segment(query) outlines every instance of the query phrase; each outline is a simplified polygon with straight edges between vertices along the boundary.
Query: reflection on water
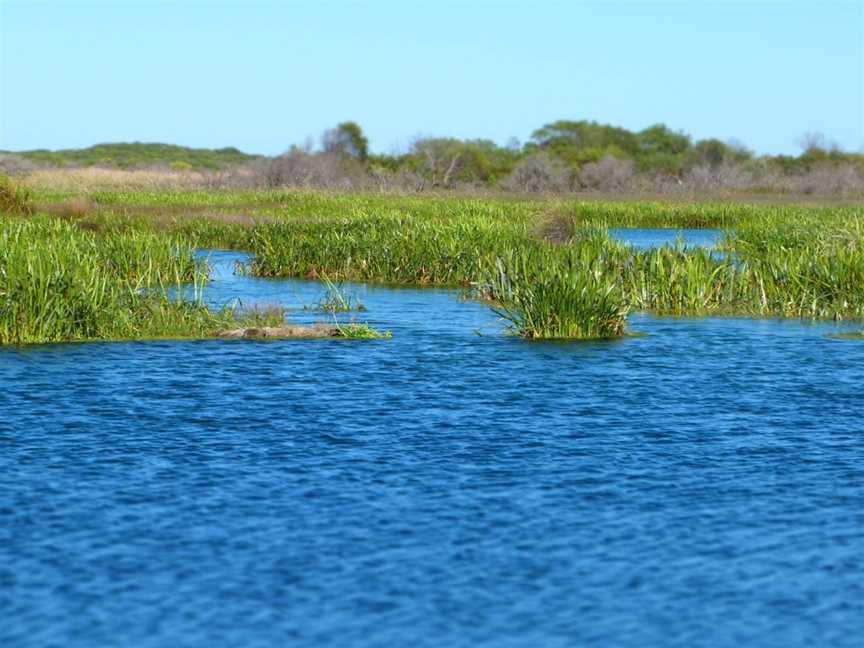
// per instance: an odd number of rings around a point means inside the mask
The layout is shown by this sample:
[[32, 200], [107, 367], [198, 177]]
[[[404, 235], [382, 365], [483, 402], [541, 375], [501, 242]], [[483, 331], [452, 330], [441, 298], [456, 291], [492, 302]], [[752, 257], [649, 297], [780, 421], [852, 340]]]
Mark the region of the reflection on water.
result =
[[[765, 320], [631, 318], [631, 328], [651, 334], [614, 343], [535, 344], [506, 337], [489, 309], [448, 292], [351, 287], [369, 309], [361, 318], [395, 333], [392, 341], [236, 342], [228, 341], [58, 345], [0, 351], [0, 635], [6, 646], [274, 646], [571, 646], [575, 645], [854, 646], [864, 633], [864, 438], [861, 421], [864, 344], [825, 338], [837, 325]], [[296, 308], [321, 298], [318, 283], [240, 278], [225, 270], [235, 255], [216, 253], [217, 273], [206, 295], [213, 302], [281, 303]]]

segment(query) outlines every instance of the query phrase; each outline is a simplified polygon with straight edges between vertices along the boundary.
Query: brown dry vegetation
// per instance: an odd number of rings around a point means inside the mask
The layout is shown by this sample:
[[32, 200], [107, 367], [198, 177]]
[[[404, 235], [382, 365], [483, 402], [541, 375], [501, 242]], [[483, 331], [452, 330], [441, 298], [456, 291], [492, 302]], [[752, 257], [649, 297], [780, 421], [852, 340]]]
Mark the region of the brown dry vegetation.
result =
[[[128, 170], [89, 168], [40, 170], [16, 177], [18, 185], [38, 192], [76, 194], [85, 200], [68, 199], [62, 202], [37, 203], [40, 210], [72, 217], [103, 211], [115, 211], [110, 207], [100, 206], [85, 198], [89, 193], [102, 191], [222, 191], [277, 188], [284, 194], [333, 193], [340, 194], [351, 193], [408, 196], [420, 194], [427, 196], [492, 198], [530, 200], [578, 199], [592, 201], [638, 201], [687, 202], [728, 201], [767, 204], [860, 204], [864, 192], [836, 191], [836, 185], [824, 180], [824, 190], [820, 190], [817, 174], [798, 180], [807, 183], [808, 190], [804, 192], [777, 184], [772, 191], [748, 189], [745, 185], [737, 189], [703, 183], [656, 185], [617, 182], [615, 188], [587, 188], [564, 189], [560, 175], [551, 186], [544, 189], [543, 173], [538, 171], [533, 185], [526, 179], [527, 186], [514, 182], [506, 182], [498, 189], [468, 184], [457, 184], [448, 188], [420, 189], [410, 182], [358, 182], [356, 172], [353, 182], [336, 182], [275, 185], [259, 181], [258, 171], [250, 168], [223, 172]], [[150, 212], [182, 217], [207, 216], [225, 222], [251, 221], [245, 212], [246, 204], [231, 205], [232, 213], [187, 205], [182, 207], [162, 206], [156, 207], [136, 206], [135, 213]]]

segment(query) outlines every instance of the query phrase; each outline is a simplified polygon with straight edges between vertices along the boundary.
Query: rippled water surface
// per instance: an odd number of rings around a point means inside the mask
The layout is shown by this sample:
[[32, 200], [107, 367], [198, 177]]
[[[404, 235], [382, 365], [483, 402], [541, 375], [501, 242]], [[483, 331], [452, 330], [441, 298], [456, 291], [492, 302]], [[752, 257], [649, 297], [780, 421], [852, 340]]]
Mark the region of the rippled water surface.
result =
[[720, 242], [722, 235], [721, 231], [716, 229], [670, 229], [650, 228], [646, 229], [640, 228], [610, 228], [608, 233], [614, 238], [639, 249], [646, 249], [668, 245], [676, 245], [679, 241], [687, 247], [698, 247], [713, 248]]
[[[771, 321], [632, 317], [631, 328], [649, 335], [611, 343], [563, 344], [526, 343], [503, 335], [490, 310], [448, 292], [355, 288], [371, 324], [394, 333], [389, 341], [185, 342], [59, 345], [0, 351], [0, 645], [13, 646], [860, 646], [864, 630], [864, 343], [828, 339], [837, 325]], [[239, 279], [224, 270], [231, 255], [217, 254], [217, 276], [207, 295], [218, 304], [240, 295], [246, 304], [281, 301], [292, 307], [317, 300], [322, 290], [316, 283]]]

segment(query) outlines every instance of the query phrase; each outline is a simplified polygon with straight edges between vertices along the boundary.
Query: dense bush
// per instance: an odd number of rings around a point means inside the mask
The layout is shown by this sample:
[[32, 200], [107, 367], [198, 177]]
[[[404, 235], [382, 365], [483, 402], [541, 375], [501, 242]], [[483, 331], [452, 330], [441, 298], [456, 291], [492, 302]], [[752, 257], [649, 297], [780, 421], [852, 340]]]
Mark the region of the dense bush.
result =
[[634, 164], [633, 160], [622, 160], [611, 156], [607, 156], [597, 162], [589, 163], [583, 166], [578, 176], [580, 186], [585, 189], [612, 192], [631, 192], [635, 187], [635, 177]]
[[263, 163], [259, 168], [263, 185], [269, 187], [322, 188], [348, 190], [362, 188], [368, 184], [368, 175], [363, 165], [359, 162], [332, 152], [313, 154], [295, 148], [285, 154]]
[[527, 157], [518, 163], [511, 174], [501, 183], [503, 187], [511, 191], [527, 193], [561, 193], [570, 190], [570, 173], [561, 163], [545, 153], [540, 152]]

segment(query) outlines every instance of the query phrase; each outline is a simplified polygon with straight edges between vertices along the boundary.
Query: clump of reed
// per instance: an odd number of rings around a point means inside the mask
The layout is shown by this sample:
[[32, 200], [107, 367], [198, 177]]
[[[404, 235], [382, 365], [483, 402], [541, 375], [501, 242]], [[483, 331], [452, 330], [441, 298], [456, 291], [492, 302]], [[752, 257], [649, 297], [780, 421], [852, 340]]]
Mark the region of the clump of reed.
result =
[[578, 250], [572, 249], [562, 251], [545, 249], [538, 246], [509, 251], [497, 259], [494, 268], [478, 285], [478, 290], [484, 299], [491, 301], [493, 310], [508, 323], [511, 329], [520, 336], [529, 339], [596, 339], [615, 338], [624, 335], [629, 306], [621, 289], [599, 263], [585, 264]]
[[549, 210], [557, 219], [570, 219], [575, 226], [584, 226], [588, 225], [621, 228], [655, 228], [678, 229], [732, 228], [768, 217], [777, 222], [792, 222], [804, 219], [818, 219], [822, 221], [848, 218], [856, 213], [856, 208], [812, 205], [763, 205], [729, 202], [704, 202], [686, 203], [647, 201], [560, 201], [552, 204]]
[[230, 309], [238, 320], [243, 322], [244, 326], [252, 328], [258, 328], [280, 326], [286, 322], [287, 311], [283, 306], [273, 304], [253, 305], [248, 306], [238, 302], [238, 304]]
[[388, 339], [392, 338], [392, 334], [389, 330], [385, 331], [378, 331], [366, 323], [358, 323], [352, 322], [347, 324], [336, 324], [336, 329], [340, 337], [347, 339], [360, 340], [375, 340]]
[[[422, 285], [464, 286], [479, 282], [491, 286], [502, 259], [510, 287], [538, 284], [532, 296], [538, 306], [553, 302], [539, 296], [580, 277], [586, 281], [569, 285], [591, 294], [590, 276], [598, 277], [596, 289], [614, 286], [629, 308], [673, 315], [746, 315], [844, 319], [864, 316], [864, 257], [857, 217], [845, 208], [835, 213], [773, 208], [740, 210], [736, 225], [728, 230], [724, 256], [705, 249], [670, 246], [644, 251], [627, 249], [602, 234], [603, 225], [587, 226], [560, 218], [555, 222], [557, 246], [538, 239], [538, 227], [523, 219], [512, 221], [469, 216], [460, 217], [414, 218], [403, 214], [371, 216], [365, 212], [339, 220], [296, 220], [261, 225], [253, 230], [251, 240], [256, 257], [250, 269], [253, 274], [268, 276], [331, 276], [351, 280]], [[530, 272], [527, 265], [508, 267], [509, 258], [535, 258], [541, 249], [543, 272]], [[530, 312], [529, 293], [523, 291], [511, 315]], [[566, 326], [533, 324], [527, 327], [555, 331], [554, 335], [567, 336]], [[593, 335], [590, 326], [572, 333], [577, 336]], [[496, 279], [502, 296], [508, 292], [500, 278]], [[574, 307], [560, 304], [561, 316]], [[515, 297], [500, 302], [515, 306]], [[543, 317], [552, 322], [551, 308]], [[545, 281], [558, 272], [555, 281]]]
[[704, 249], [664, 246], [659, 248], [643, 251], [633, 250], [621, 265], [621, 282], [628, 301], [635, 309], [670, 315], [700, 315], [731, 313], [747, 304], [749, 293], [747, 278], [739, 266], [729, 259], [719, 258], [710, 251]]
[[785, 221], [769, 216], [737, 227], [730, 235], [727, 248], [736, 256], [749, 288], [749, 303], [759, 313], [790, 317], [829, 319], [854, 319], [864, 317], [864, 221], [859, 217], [828, 221], [812, 218]]
[[379, 331], [373, 328], [367, 323], [359, 323], [354, 321], [344, 324], [339, 322], [338, 314], [353, 311], [363, 312], [367, 309], [356, 296], [347, 296], [341, 287], [324, 276], [323, 281], [326, 291], [321, 300], [314, 306], [308, 306], [303, 309], [328, 313], [333, 318], [333, 325], [338, 336], [345, 339], [366, 340], [391, 339], [392, 335], [391, 331]]
[[192, 218], [173, 218], [167, 221], [153, 224], [154, 228], [182, 238], [196, 247], [205, 248], [216, 248], [242, 250], [252, 250], [252, 233], [255, 227], [254, 219], [249, 225], [208, 217], [194, 217]]
[[4, 175], [0, 175], [0, 213], [29, 216], [33, 214], [35, 210], [33, 204], [32, 192], [25, 188], [15, 183], [8, 177]]

